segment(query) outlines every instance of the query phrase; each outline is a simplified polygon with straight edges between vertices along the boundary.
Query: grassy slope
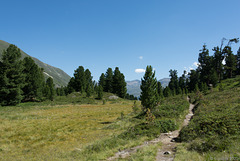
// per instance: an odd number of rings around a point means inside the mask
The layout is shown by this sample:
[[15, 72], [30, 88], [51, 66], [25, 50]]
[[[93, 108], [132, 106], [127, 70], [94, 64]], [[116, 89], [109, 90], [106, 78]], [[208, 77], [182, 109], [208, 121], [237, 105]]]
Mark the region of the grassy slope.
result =
[[203, 95], [199, 101], [198, 100], [199, 104], [196, 110], [195, 115], [191, 121], [188, 127], [184, 128], [181, 132], [180, 137], [184, 141], [178, 148], [177, 154], [175, 160], [239, 160], [240, 158], [240, 92], [240, 75], [236, 78], [230, 79], [222, 81], [223, 90], [219, 90], [220, 85], [210, 93], [204, 96]]
[[[54, 83], [58, 86], [66, 86], [68, 83], [70, 79], [70, 76], [65, 73], [65, 72], [60, 69], [49, 65], [42, 62], [36, 58], [32, 57], [35, 62], [39, 67], [43, 68], [46, 73], [53, 77], [54, 81]], [[0, 59], [1, 61], [2, 51], [7, 49], [10, 44], [4, 41], [0, 40]], [[22, 58], [29, 56], [30, 55], [27, 55], [24, 51], [20, 50], [22, 55]]]

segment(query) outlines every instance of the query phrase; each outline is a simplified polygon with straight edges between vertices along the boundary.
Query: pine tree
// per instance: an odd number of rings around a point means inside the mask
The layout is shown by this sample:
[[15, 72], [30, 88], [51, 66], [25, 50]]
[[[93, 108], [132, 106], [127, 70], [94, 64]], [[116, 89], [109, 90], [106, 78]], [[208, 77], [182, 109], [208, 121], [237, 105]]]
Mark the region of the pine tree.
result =
[[[67, 88], [67, 94], [69, 94], [75, 91], [75, 85], [76, 87], [75, 82], [75, 81], [74, 77], [72, 77], [69, 82]], [[65, 93], [66, 93], [66, 92], [65, 91]]]
[[50, 100], [53, 101], [55, 96], [55, 93], [53, 80], [50, 76], [46, 81], [45, 88], [45, 97]]
[[90, 97], [93, 91], [92, 89], [93, 89], [91, 85], [89, 83], [86, 89], [86, 96], [89, 97]]
[[192, 71], [188, 74], [190, 75], [189, 78], [190, 80], [188, 84], [189, 88], [190, 93], [191, 92], [195, 90], [196, 84], [197, 86], [200, 82], [199, 81], [199, 71], [194, 70], [190, 70]]
[[163, 93], [164, 97], [170, 97], [171, 95], [171, 91], [169, 87], [168, 86], [164, 88]]
[[112, 85], [112, 89], [113, 89], [112, 91], [113, 93], [118, 95], [119, 97], [124, 98], [126, 95], [127, 89], [126, 91], [126, 86], [125, 77], [120, 71], [118, 67], [116, 67], [114, 71]]
[[140, 87], [142, 91], [141, 94], [141, 103], [143, 107], [143, 110], [146, 112], [148, 108], [151, 110], [153, 110], [157, 104], [158, 100], [157, 99], [157, 81], [155, 77], [155, 72], [153, 72], [153, 70], [151, 66], [147, 66], [146, 69], [145, 75], [144, 76], [142, 80], [141, 78], [141, 85]]
[[112, 68], [108, 68], [106, 73], [105, 76], [106, 80], [105, 78], [105, 83], [106, 83], [104, 87], [104, 91], [107, 92], [112, 92], [113, 90], [112, 86], [113, 80], [113, 73]]
[[232, 47], [227, 46], [224, 48], [224, 52], [226, 53], [226, 59], [225, 57], [226, 64], [225, 66], [226, 70], [226, 74], [228, 78], [232, 78], [234, 75], [235, 69], [236, 71], [236, 67], [237, 61], [236, 63], [236, 58], [233, 54], [231, 48]]
[[0, 103], [3, 105], [15, 105], [21, 102], [22, 98], [22, 90], [21, 90], [24, 85], [24, 75], [22, 72], [24, 68], [23, 66], [23, 62], [20, 60], [21, 56], [20, 50], [16, 46], [11, 44], [7, 49], [6, 51], [3, 51], [2, 57], [2, 61], [0, 64]]
[[32, 101], [37, 99], [41, 99], [42, 98], [42, 94], [43, 90], [44, 80], [43, 69], [39, 68], [32, 58], [30, 57], [25, 57], [23, 61], [24, 67], [23, 73], [25, 74], [25, 85], [22, 90], [23, 90], [24, 100], [25, 101]]
[[104, 87], [105, 87], [106, 82], [105, 81], [105, 77], [104, 73], [102, 73], [99, 79], [98, 85]]
[[89, 90], [93, 91], [93, 83], [91, 73], [89, 69], [86, 69], [85, 72], [86, 86], [85, 92], [86, 91], [87, 93], [87, 89], [89, 85], [89, 88], [92, 88]]
[[214, 50], [213, 62], [213, 66], [217, 73], [218, 77], [218, 81], [220, 81], [222, 79], [223, 71], [223, 64], [222, 64], [224, 57], [223, 53], [222, 53], [220, 48], [218, 47], [214, 47], [213, 52]]
[[237, 52], [237, 68], [236, 66], [237, 70], [237, 74], [240, 75], [240, 46]]
[[103, 88], [100, 84], [98, 87], [98, 99], [100, 99], [100, 101], [103, 97]]
[[85, 73], [84, 67], [83, 66], [79, 66], [74, 72], [74, 84], [73, 82], [74, 86], [74, 90], [77, 92], [81, 92], [81, 93], [85, 92], [87, 83]]
[[170, 73], [169, 77], [170, 76], [169, 88], [173, 91], [176, 91], [172, 93], [174, 94], [172, 95], [179, 94], [180, 91], [178, 91], [179, 87], [178, 89], [179, 85], [177, 73], [177, 70], [171, 70], [169, 71]]
[[201, 51], [200, 49], [201, 53], [199, 53], [199, 59], [198, 57], [199, 65], [198, 69], [200, 73], [200, 81], [203, 82], [207, 82], [205, 83], [210, 84], [210, 78], [211, 74], [210, 71], [212, 67], [213, 61], [213, 57], [209, 56], [209, 51], [206, 47], [206, 45], [203, 45], [203, 49]]

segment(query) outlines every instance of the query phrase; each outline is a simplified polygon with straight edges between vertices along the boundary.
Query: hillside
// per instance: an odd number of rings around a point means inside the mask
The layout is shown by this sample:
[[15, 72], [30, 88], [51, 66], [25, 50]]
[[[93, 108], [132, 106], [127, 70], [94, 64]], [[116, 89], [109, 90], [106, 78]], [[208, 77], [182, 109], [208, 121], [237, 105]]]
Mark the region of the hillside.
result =
[[[134, 80], [132, 81], [126, 81], [127, 83], [127, 91], [130, 95], [134, 95], [136, 97], [140, 97], [141, 91], [140, 87], [141, 83], [141, 81], [139, 80]], [[159, 80], [164, 88], [165, 87], [166, 87], [170, 81], [170, 78], [164, 78]]]
[[[46, 77], [52, 77], [56, 86], [60, 87], [61, 86], [66, 86], [68, 83], [70, 79], [70, 76], [64, 72], [64, 71], [60, 69], [47, 64], [42, 62], [36, 58], [32, 57], [35, 62], [39, 67], [44, 69], [44, 73]], [[3, 50], [6, 50], [10, 44], [2, 40], [0, 40], [0, 58], [1, 60]], [[31, 56], [27, 54], [23, 51], [20, 49], [21, 50], [22, 58], [29, 56], [31, 57]]]
[[194, 111], [194, 116], [190, 122], [189, 126], [183, 128], [180, 134], [180, 138], [179, 138], [182, 142], [182, 144], [178, 146], [177, 151], [176, 160], [240, 160], [240, 146], [239, 148], [240, 141], [240, 75], [235, 78], [227, 79], [222, 81], [217, 87], [211, 90], [205, 95], [201, 93], [191, 94], [192, 101], [197, 105]]

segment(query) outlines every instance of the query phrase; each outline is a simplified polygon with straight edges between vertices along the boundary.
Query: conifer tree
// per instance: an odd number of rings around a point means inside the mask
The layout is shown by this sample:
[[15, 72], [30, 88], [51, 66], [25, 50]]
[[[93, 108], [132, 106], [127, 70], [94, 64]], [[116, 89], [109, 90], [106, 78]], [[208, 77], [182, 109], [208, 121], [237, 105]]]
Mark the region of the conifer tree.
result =
[[157, 82], [157, 87], [158, 97], [159, 95], [158, 101], [159, 101], [164, 97], [163, 94], [163, 89], [160, 81]]
[[224, 56], [219, 47], [214, 47], [213, 52], [214, 50], [213, 62], [213, 66], [217, 73], [218, 77], [218, 81], [220, 81], [222, 79], [223, 71], [223, 66], [222, 61], [223, 63]]
[[27, 101], [32, 101], [37, 99], [41, 99], [42, 98], [42, 94], [44, 85], [44, 80], [43, 69], [39, 68], [32, 58], [30, 57], [25, 57], [23, 60], [24, 68], [23, 72], [25, 75], [25, 85], [22, 90], [23, 90], [24, 100]]
[[102, 73], [99, 79], [98, 85], [101, 86], [103, 87], [101, 88], [105, 87], [106, 82], [105, 81], [105, 77], [104, 73]]
[[192, 71], [188, 74], [190, 75], [189, 78], [190, 80], [188, 84], [190, 92], [195, 90], [196, 84], [197, 86], [200, 82], [199, 81], [199, 72], [196, 70], [190, 70]]
[[89, 90], [93, 91], [93, 84], [91, 73], [89, 69], [86, 69], [85, 72], [86, 86], [86, 92], [89, 85], [89, 88], [92, 88], [92, 89]]
[[55, 96], [55, 93], [53, 80], [50, 76], [46, 81], [45, 90], [45, 97], [50, 100], [53, 101]]
[[108, 68], [106, 73], [105, 76], [105, 83], [106, 83], [104, 87], [104, 91], [107, 92], [112, 92], [113, 90], [112, 86], [113, 80], [113, 73], [112, 68]]
[[79, 66], [74, 72], [74, 88], [76, 92], [81, 92], [81, 93], [85, 92], [87, 83], [85, 73], [84, 67], [83, 66]]
[[90, 97], [93, 91], [92, 89], [93, 89], [91, 85], [92, 84], [88, 84], [86, 90], [86, 96], [89, 97]]
[[237, 68], [236, 66], [237, 70], [237, 74], [240, 75], [240, 46], [237, 52]]
[[179, 86], [178, 78], [177, 74], [177, 70], [172, 70], [172, 69], [168, 72], [170, 72], [170, 76], [169, 74], [170, 78], [169, 87], [173, 93], [173, 95], [178, 94], [179, 94], [178, 88]]
[[112, 90], [113, 88], [112, 92], [118, 95], [119, 97], [124, 98], [126, 95], [127, 90], [126, 89], [126, 84], [124, 75], [121, 73], [118, 67], [116, 67], [114, 71], [112, 85]]
[[[74, 77], [72, 77], [69, 82], [67, 88], [67, 94], [69, 94], [75, 91], [75, 81]], [[66, 93], [66, 92], [65, 91], [65, 93]]]
[[164, 98], [165, 97], [170, 97], [171, 95], [171, 91], [169, 87], [167, 86], [166, 86], [163, 91]]
[[200, 73], [200, 78], [201, 82], [207, 82], [205, 83], [210, 84], [210, 78], [211, 74], [210, 71], [212, 67], [213, 62], [213, 58], [210, 56], [209, 55], [209, 51], [206, 47], [206, 45], [203, 45], [203, 48], [199, 54], [199, 59], [198, 57], [199, 65], [198, 69]]
[[141, 78], [141, 85], [140, 87], [142, 91], [141, 94], [141, 103], [143, 107], [143, 110], [146, 112], [148, 108], [151, 110], [153, 110], [157, 104], [158, 100], [157, 99], [157, 81], [155, 77], [155, 72], [153, 72], [153, 70], [151, 66], [147, 66], [146, 69], [145, 75], [144, 76], [142, 80]]
[[226, 70], [226, 74], [227, 78], [232, 78], [236, 69], [236, 63], [237, 65], [236, 58], [233, 54], [231, 48], [232, 47], [226, 46], [224, 49], [224, 53], [226, 53], [226, 59], [225, 57], [226, 64], [225, 66]]
[[103, 88], [100, 84], [98, 87], [98, 94], [97, 92], [98, 96], [98, 99], [100, 99], [100, 101], [103, 97]]
[[22, 61], [20, 60], [21, 56], [20, 50], [16, 46], [11, 44], [7, 49], [6, 51], [3, 51], [2, 57], [2, 61], [0, 64], [0, 103], [3, 105], [15, 105], [21, 102], [22, 98], [22, 88], [24, 85], [24, 75], [22, 72], [24, 68]]

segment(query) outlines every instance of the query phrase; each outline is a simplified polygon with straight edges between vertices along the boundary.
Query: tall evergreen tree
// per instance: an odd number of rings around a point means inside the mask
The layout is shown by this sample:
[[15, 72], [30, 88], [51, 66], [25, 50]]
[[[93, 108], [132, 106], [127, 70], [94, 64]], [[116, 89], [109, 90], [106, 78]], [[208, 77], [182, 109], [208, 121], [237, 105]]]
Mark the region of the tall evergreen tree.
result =
[[189, 80], [190, 80], [188, 84], [189, 90], [190, 91], [194, 91], [196, 86], [197, 84], [197, 87], [200, 82], [199, 79], [200, 75], [199, 77], [199, 71], [195, 70], [191, 70], [191, 72], [189, 74]]
[[163, 88], [160, 81], [157, 82], [157, 87], [158, 97], [159, 95], [158, 101], [159, 101], [164, 97], [163, 94]]
[[240, 46], [237, 52], [237, 74], [240, 75]]
[[224, 48], [224, 52], [226, 53], [226, 57], [225, 59], [226, 63], [225, 66], [226, 70], [226, 74], [228, 78], [232, 78], [236, 69], [236, 63], [237, 65], [236, 58], [232, 52], [231, 47], [227, 46]]
[[[75, 81], [74, 77], [72, 77], [69, 82], [67, 86], [67, 94], [69, 94], [75, 91]], [[65, 91], [65, 93], [66, 93], [66, 92]]]
[[213, 62], [213, 66], [217, 73], [218, 77], [218, 81], [220, 81], [222, 79], [223, 75], [223, 65], [222, 63], [224, 59], [224, 57], [223, 53], [222, 53], [220, 48], [218, 47], [214, 47], [213, 52], [214, 50]]
[[188, 73], [185, 71], [184, 72], [180, 78], [179, 79], [179, 86], [181, 89], [182, 91], [185, 87], [186, 89], [186, 76], [184, 76]]
[[86, 85], [86, 89], [89, 84], [89, 88], [90, 86], [92, 89], [90, 90], [93, 90], [93, 85], [92, 77], [91, 73], [89, 69], [86, 69], [85, 72]]
[[165, 97], [170, 97], [171, 95], [171, 91], [169, 87], [167, 86], [166, 86], [163, 91], [164, 98]]
[[103, 97], [103, 88], [100, 84], [98, 87], [98, 93], [97, 91], [98, 97], [98, 99], [102, 99]]
[[45, 97], [50, 100], [53, 101], [55, 96], [55, 92], [53, 80], [50, 76], [46, 81], [45, 90]]
[[119, 97], [124, 98], [126, 95], [127, 89], [126, 91], [126, 86], [125, 77], [120, 71], [118, 67], [116, 67], [114, 71], [112, 85], [112, 90], [113, 88], [112, 92], [118, 95]]
[[199, 65], [198, 69], [200, 72], [200, 78], [201, 82], [207, 82], [205, 83], [210, 84], [210, 78], [211, 74], [210, 71], [212, 67], [213, 62], [213, 58], [210, 56], [209, 55], [209, 51], [206, 47], [206, 45], [203, 45], [203, 48], [199, 54], [199, 56], [198, 60], [200, 64]]
[[32, 101], [36, 99], [40, 99], [42, 98], [42, 94], [44, 85], [44, 80], [43, 69], [39, 68], [32, 58], [30, 57], [25, 57], [23, 60], [24, 68], [23, 72], [25, 75], [25, 85], [22, 90], [23, 90], [24, 100], [25, 101]]
[[104, 73], [102, 73], [99, 79], [98, 85], [101, 86], [103, 87], [101, 88], [105, 87], [106, 82], [105, 81], [105, 77]]
[[22, 72], [24, 68], [23, 63], [20, 59], [21, 57], [20, 49], [19, 49], [14, 45], [10, 44], [6, 51], [3, 51], [2, 57], [2, 61], [0, 64], [0, 103], [3, 105], [15, 105], [21, 102], [22, 98], [22, 88], [24, 85], [24, 75]]
[[[172, 69], [169, 71], [170, 73], [169, 77], [170, 75], [169, 89], [170, 87], [171, 91], [176, 91], [174, 92], [173, 93], [179, 94], [180, 91], [178, 91], [179, 87], [178, 77], [177, 74], [177, 70], [172, 70]], [[172, 94], [174, 95], [176, 94]]]
[[157, 81], [155, 77], [155, 72], [153, 72], [153, 70], [151, 66], [147, 66], [146, 69], [145, 75], [144, 76], [142, 80], [141, 78], [141, 85], [140, 87], [142, 91], [141, 94], [141, 103], [144, 109], [143, 109], [146, 113], [147, 108], [150, 108], [148, 109], [153, 110], [157, 104], [158, 100], [157, 99]]
[[113, 90], [112, 84], [113, 82], [113, 73], [112, 68], [108, 68], [106, 73], [105, 76], [106, 80], [105, 78], [105, 83], [106, 83], [104, 87], [104, 91], [107, 92], [112, 92]]
[[81, 93], [85, 92], [87, 83], [85, 73], [84, 67], [83, 66], [79, 66], [74, 72], [74, 88], [76, 92], [81, 92]]

